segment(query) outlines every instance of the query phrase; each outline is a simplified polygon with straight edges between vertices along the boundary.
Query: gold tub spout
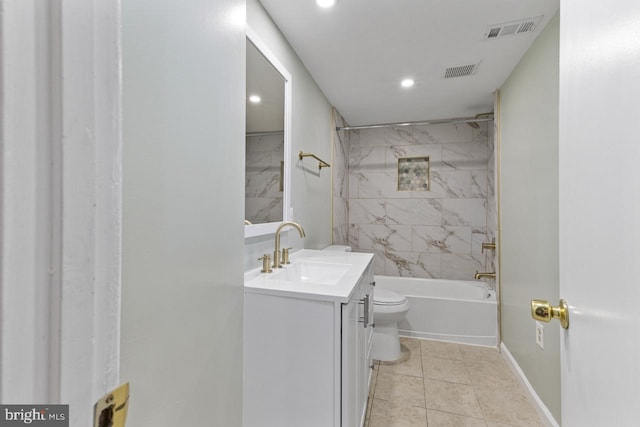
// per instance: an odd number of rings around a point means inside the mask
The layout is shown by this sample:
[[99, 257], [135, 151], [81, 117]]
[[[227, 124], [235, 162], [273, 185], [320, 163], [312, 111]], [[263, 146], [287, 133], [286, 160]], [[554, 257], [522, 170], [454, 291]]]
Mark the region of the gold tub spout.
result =
[[490, 250], [494, 250], [496, 249], [496, 245], [495, 242], [484, 242], [486, 243], [482, 243], [481, 247], [482, 249], [482, 253], [484, 253], [485, 249]]
[[476, 271], [474, 278], [477, 280], [481, 279], [483, 277], [495, 279], [496, 277], [496, 273], [494, 272], [480, 272]]

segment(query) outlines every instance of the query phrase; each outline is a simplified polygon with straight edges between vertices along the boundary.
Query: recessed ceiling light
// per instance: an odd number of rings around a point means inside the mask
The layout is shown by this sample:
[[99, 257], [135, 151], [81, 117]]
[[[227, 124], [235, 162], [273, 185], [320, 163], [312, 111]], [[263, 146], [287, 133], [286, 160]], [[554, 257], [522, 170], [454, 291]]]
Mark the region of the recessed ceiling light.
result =
[[261, 100], [260, 96], [256, 95], [252, 95], [249, 97], [249, 101], [253, 103], [257, 103], [261, 102]]
[[415, 83], [413, 79], [408, 78], [403, 80], [402, 79], [401, 85], [402, 87], [407, 88], [412, 87], [414, 84]]
[[329, 8], [334, 6], [337, 0], [316, 0], [317, 5], [322, 8]]

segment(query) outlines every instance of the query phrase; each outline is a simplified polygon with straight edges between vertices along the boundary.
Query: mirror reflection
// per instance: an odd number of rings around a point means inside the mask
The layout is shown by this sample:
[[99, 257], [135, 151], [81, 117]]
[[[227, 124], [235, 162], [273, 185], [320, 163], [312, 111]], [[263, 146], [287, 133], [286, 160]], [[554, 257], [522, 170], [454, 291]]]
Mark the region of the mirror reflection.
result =
[[283, 77], [248, 39], [247, 41], [246, 100], [246, 147], [245, 220], [253, 224], [279, 222], [283, 220], [284, 160], [285, 90], [285, 81]]

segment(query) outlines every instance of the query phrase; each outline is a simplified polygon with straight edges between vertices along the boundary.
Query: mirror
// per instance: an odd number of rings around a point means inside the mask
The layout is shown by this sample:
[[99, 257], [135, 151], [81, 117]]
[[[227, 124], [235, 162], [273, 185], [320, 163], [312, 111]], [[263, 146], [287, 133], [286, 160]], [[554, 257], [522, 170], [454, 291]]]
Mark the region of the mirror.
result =
[[290, 102], [291, 76], [269, 49], [251, 29], [247, 27], [246, 66], [246, 86], [245, 191], [245, 237], [250, 237], [273, 233], [280, 223], [289, 219], [290, 169]]

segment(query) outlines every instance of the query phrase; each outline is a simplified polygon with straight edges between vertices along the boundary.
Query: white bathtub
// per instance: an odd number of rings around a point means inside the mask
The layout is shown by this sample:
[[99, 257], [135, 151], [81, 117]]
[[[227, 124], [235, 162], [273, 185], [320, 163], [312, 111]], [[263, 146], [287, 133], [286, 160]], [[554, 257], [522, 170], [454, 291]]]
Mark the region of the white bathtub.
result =
[[376, 288], [390, 289], [406, 296], [411, 306], [406, 319], [398, 323], [399, 334], [405, 336], [485, 346], [498, 346], [497, 329], [497, 305], [495, 291], [491, 290], [482, 282], [408, 278], [385, 276], [375, 276]]

